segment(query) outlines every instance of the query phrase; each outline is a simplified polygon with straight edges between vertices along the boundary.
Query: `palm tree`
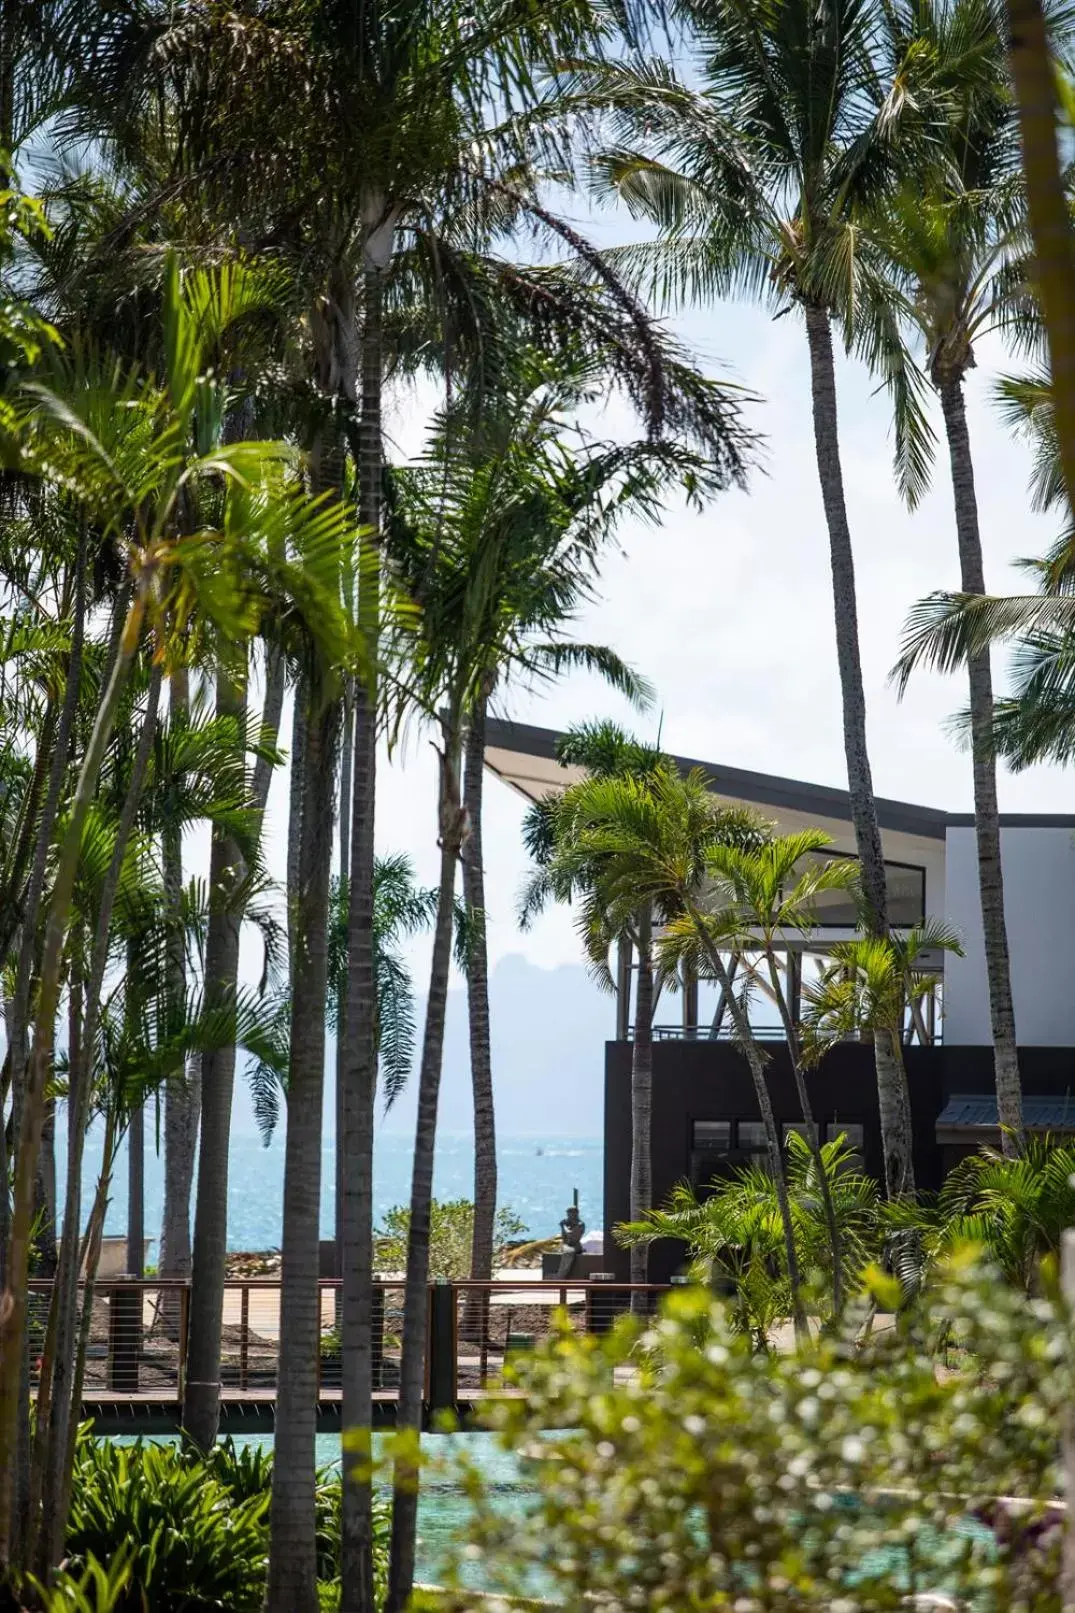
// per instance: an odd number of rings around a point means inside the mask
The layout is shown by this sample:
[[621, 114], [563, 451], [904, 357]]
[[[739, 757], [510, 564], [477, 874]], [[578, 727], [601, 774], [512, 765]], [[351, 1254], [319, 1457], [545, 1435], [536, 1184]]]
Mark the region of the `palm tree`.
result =
[[[7, 1562], [11, 1543], [11, 1490], [22, 1334], [25, 1322], [27, 1246], [44, 1103], [80, 847], [102, 763], [146, 627], [161, 658], [172, 652], [171, 623], [177, 598], [202, 602], [206, 629], [224, 643], [261, 609], [258, 582], [248, 571], [268, 516], [302, 530], [303, 503], [280, 484], [281, 446], [240, 444], [199, 455], [189, 445], [205, 345], [220, 303], [194, 282], [185, 295], [173, 260], [165, 275], [165, 383], [160, 386], [110, 363], [76, 356], [53, 388], [26, 388], [17, 437], [6, 445], [9, 461], [49, 484], [64, 488], [108, 555], [121, 557], [130, 580], [122, 595], [110, 666], [58, 844], [40, 965], [33, 1044], [26, 1070], [6, 1262], [7, 1299], [0, 1367], [0, 1561]], [[194, 534], [184, 528], [184, 513], [194, 511], [198, 495], [240, 476], [246, 491], [225, 501], [221, 520], [203, 520]]]
[[[985, 335], [1012, 322], [1027, 294], [1023, 261], [1025, 229], [1015, 121], [1006, 70], [1002, 15], [994, 0], [952, 0], [948, 4], [915, 6], [889, 17], [899, 36], [896, 54], [923, 46], [933, 54], [935, 92], [949, 109], [933, 158], [937, 175], [888, 199], [871, 230], [894, 284], [880, 284], [880, 295], [891, 298], [894, 285], [907, 323], [925, 348], [927, 372], [940, 399], [950, 457], [963, 594], [986, 593], [973, 462], [965, 407], [964, 380], [975, 363], [975, 344]], [[970, 727], [980, 896], [994, 1052], [996, 1086], [1006, 1148], [1017, 1152], [1022, 1146], [1022, 1100], [1004, 910], [991, 669], [987, 647], [969, 656]], [[927, 475], [931, 432], [915, 423], [915, 389], [897, 365], [897, 463], [905, 497], [914, 505]]]
[[1021, 1158], [988, 1147], [960, 1162], [947, 1177], [934, 1207], [919, 1219], [926, 1263], [931, 1264], [962, 1246], [978, 1244], [1007, 1280], [1030, 1295], [1041, 1293], [1043, 1258], [1058, 1258], [1063, 1234], [1075, 1211], [1075, 1190], [1072, 1186], [1075, 1152], [1071, 1144], [1052, 1137], [1030, 1137]]
[[[589, 859], [574, 841], [575, 823], [570, 789], [558, 796], [551, 795], [530, 809], [524, 822], [524, 841], [535, 866], [524, 887], [520, 903], [520, 921], [525, 928], [549, 900], [582, 903], [579, 922], [584, 947], [600, 983], [611, 988], [610, 948], [630, 949], [637, 955], [635, 1012], [632, 1033], [632, 1155], [631, 1188], [632, 1216], [642, 1214], [650, 1205], [650, 1117], [652, 1080], [652, 1026], [654, 1006], [652, 915], [645, 902], [634, 904], [626, 913], [602, 908], [600, 859]], [[584, 766], [593, 780], [646, 779], [669, 761], [658, 748], [638, 742], [610, 721], [579, 725], [559, 738], [556, 756], [563, 766]], [[644, 1249], [632, 1254], [632, 1281], [645, 1282], [648, 1268]]]
[[912, 1130], [909, 1091], [903, 1054], [906, 1021], [915, 1004], [935, 986], [935, 976], [923, 967], [922, 953], [939, 948], [962, 955], [962, 946], [956, 933], [938, 921], [929, 920], [900, 936], [878, 937], [869, 935], [846, 942], [833, 943], [829, 949], [830, 962], [816, 983], [804, 984], [804, 1028], [803, 1051], [808, 1063], [817, 1062], [832, 1045], [850, 1036], [868, 1034], [873, 1038], [877, 1062], [890, 1067], [890, 1077], [879, 1089], [879, 1095], [897, 1094], [897, 1105], [880, 1113], [886, 1188], [892, 1200], [914, 1196], [909, 1147]]
[[[409, 1235], [399, 1419], [404, 1426], [418, 1426], [425, 1333], [426, 1280], [437, 1100], [451, 944], [456, 862], [468, 852], [469, 825], [463, 808], [461, 766], [464, 728], [486, 696], [490, 672], [505, 666], [541, 671], [572, 660], [619, 670], [621, 683], [634, 688], [633, 679], [609, 653], [578, 645], [546, 647], [539, 637], [586, 594], [597, 546], [617, 511], [654, 498], [671, 465], [683, 473], [685, 456], [650, 444], [584, 452], [574, 467], [562, 443], [555, 373], [540, 369], [474, 434], [450, 409], [434, 423], [428, 455], [416, 465], [393, 473], [392, 516], [386, 530], [386, 553], [405, 592], [421, 603], [421, 615], [405, 643], [404, 698], [437, 719], [441, 738], [440, 823], [441, 863], [427, 1014], [419, 1079], [418, 1115]], [[402, 1605], [413, 1577], [414, 1497], [406, 1473], [396, 1487], [391, 1595]]]
[[[820, 860], [830, 838], [819, 830], [805, 830], [754, 846], [716, 845], [710, 849], [705, 904], [708, 929], [734, 955], [759, 954], [766, 978], [762, 982], [778, 1008], [805, 1127], [805, 1141], [811, 1157], [829, 1239], [834, 1311], [839, 1314], [843, 1307], [844, 1260], [828, 1175], [823, 1165], [820, 1135], [814, 1118], [801, 1045], [801, 1032], [792, 1007], [792, 995], [782, 975], [778, 949], [785, 953], [787, 969], [796, 967], [790, 944], [808, 934], [817, 922], [817, 899], [828, 891], [849, 889], [857, 884], [857, 868], [849, 859]], [[682, 963], [682, 942], [686, 936], [688, 961], [696, 962], [698, 936], [690, 919], [670, 929], [660, 948], [666, 969]], [[910, 1152], [910, 1136], [902, 1146]]]
[[1030, 226], [1035, 250], [1035, 274], [1047, 332], [1051, 372], [1056, 379], [1055, 400], [1057, 439], [1069, 499], [1075, 501], [1075, 335], [1075, 235], [1072, 231], [1058, 149], [1058, 105], [1056, 73], [1043, 0], [1007, 0], [1009, 59], [1015, 87]]
[[[733, 993], [719, 945], [726, 927], [704, 910], [704, 888], [712, 857], [726, 844], [757, 845], [764, 839], [765, 829], [748, 813], [719, 806], [699, 768], [683, 779], [669, 763], [661, 762], [648, 774], [593, 777], [569, 788], [555, 805], [554, 853], [547, 874], [554, 889], [581, 893], [578, 929], [595, 970], [610, 981], [609, 952], [613, 940], [627, 932], [640, 947], [639, 972], [653, 977], [653, 923], [667, 927], [673, 933], [676, 961], [684, 957], [683, 931], [688, 929], [719, 985], [727, 992], [733, 1021], [748, 1063], [769, 1145], [769, 1161], [779, 1202], [796, 1329], [805, 1327], [799, 1268], [779, 1135], [766, 1082], [764, 1058], [751, 1031], [744, 1002]], [[632, 1071], [632, 1153], [631, 1216], [636, 1222], [652, 1208], [649, 1164], [652, 1075], [651, 1028], [646, 1023], [639, 1055], [637, 1028]], [[651, 1012], [649, 981], [640, 981], [638, 1012]]]
[[493, 695], [519, 677], [538, 682], [579, 666], [596, 672], [638, 705], [649, 698], [647, 685], [607, 647], [576, 642], [567, 635], [576, 610], [591, 596], [600, 552], [625, 514], [656, 518], [665, 486], [688, 482], [697, 498], [726, 484], [725, 467], [707, 462], [675, 443], [613, 445], [592, 441], [568, 425], [570, 414], [600, 387], [603, 369], [598, 358], [567, 354], [550, 359], [529, 347], [517, 353], [493, 396], [485, 393], [477, 421], [470, 421], [472, 406], [466, 397], [443, 419], [443, 435], [459, 433], [470, 457], [472, 483], [468, 503], [472, 514], [483, 504], [487, 526], [495, 519], [502, 533], [490, 586], [499, 592], [498, 623], [468, 725], [463, 791], [470, 835], [462, 865], [468, 920], [467, 980], [475, 1134], [475, 1206], [472, 1278], [490, 1278], [496, 1205], [496, 1154], [491, 1062], [481, 820], [485, 717]]
[[[898, 171], [913, 172], [929, 119], [917, 122], [917, 58], [888, 63], [879, 33], [881, 13], [859, 0], [781, 0], [760, 10], [748, 0], [683, 0], [677, 9], [689, 32], [695, 89], [679, 82], [662, 61], [605, 65], [578, 74], [578, 91], [584, 102], [608, 108], [618, 139], [599, 164], [606, 181], [633, 211], [658, 225], [660, 240], [619, 250], [612, 262], [667, 301], [739, 294], [763, 298], [780, 314], [801, 314], [807, 337], [816, 459], [828, 536], [850, 808], [862, 872], [862, 890], [871, 933], [884, 937], [888, 927], [887, 887], [868, 751], [852, 546], [840, 455], [832, 330], [842, 323], [847, 343], [869, 352], [877, 364], [899, 349], [892, 322], [885, 312], [867, 328], [869, 266], [862, 251], [861, 212], [884, 192]], [[893, 1073], [882, 1061], [876, 1075], [883, 1084]], [[899, 1095], [889, 1092], [882, 1105], [891, 1109]]]
[[[760, 1165], [738, 1168], [730, 1180], [713, 1184], [711, 1192], [701, 1201], [687, 1183], [675, 1187], [666, 1206], [648, 1213], [641, 1222], [616, 1228], [622, 1242], [650, 1242], [670, 1237], [686, 1244], [693, 1274], [700, 1280], [718, 1280], [730, 1286], [732, 1324], [752, 1335], [759, 1349], [769, 1348], [772, 1329], [789, 1311], [791, 1299], [786, 1265], [783, 1229], [773, 1176]], [[824, 1273], [834, 1293], [859, 1281], [866, 1266], [881, 1253], [882, 1225], [877, 1182], [853, 1169], [851, 1152], [843, 1136], [826, 1142], [816, 1157], [806, 1140], [793, 1131], [787, 1138], [788, 1193], [795, 1227], [795, 1241], [806, 1271]], [[832, 1271], [832, 1237], [828, 1214], [817, 1210], [827, 1200], [837, 1227], [841, 1266], [839, 1282]]]

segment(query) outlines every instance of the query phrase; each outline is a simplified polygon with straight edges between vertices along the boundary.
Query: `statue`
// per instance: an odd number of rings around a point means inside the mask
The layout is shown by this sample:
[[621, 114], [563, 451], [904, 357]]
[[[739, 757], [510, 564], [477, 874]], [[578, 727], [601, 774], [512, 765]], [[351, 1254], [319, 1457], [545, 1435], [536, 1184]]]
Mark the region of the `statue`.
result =
[[576, 1187], [573, 1194], [573, 1204], [567, 1208], [565, 1216], [560, 1223], [561, 1238], [560, 1251], [560, 1261], [557, 1276], [561, 1278], [572, 1275], [578, 1262], [581, 1252], [582, 1241], [586, 1228], [579, 1215], [578, 1202], [578, 1191]]

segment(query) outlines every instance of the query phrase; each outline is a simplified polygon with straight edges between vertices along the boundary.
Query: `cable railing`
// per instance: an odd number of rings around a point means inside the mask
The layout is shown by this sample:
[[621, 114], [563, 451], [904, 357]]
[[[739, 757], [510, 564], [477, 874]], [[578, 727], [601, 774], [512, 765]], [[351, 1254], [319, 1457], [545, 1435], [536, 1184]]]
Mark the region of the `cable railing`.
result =
[[[430, 1284], [425, 1362], [425, 1400], [429, 1410], [446, 1409], [488, 1394], [511, 1393], [511, 1363], [550, 1337], [562, 1317], [577, 1334], [601, 1335], [626, 1311], [651, 1314], [668, 1285], [619, 1282], [611, 1272], [582, 1279], [514, 1277], [505, 1271], [492, 1281], [443, 1281]], [[191, 1284], [186, 1281], [151, 1277], [146, 1279], [108, 1278], [93, 1286], [83, 1396], [86, 1405], [122, 1401], [179, 1405], [185, 1394], [191, 1314]], [[280, 1324], [282, 1284], [279, 1278], [245, 1278], [226, 1281], [221, 1328], [220, 1396], [226, 1401], [274, 1402], [280, 1378]], [[373, 1385], [376, 1398], [392, 1402], [398, 1394], [404, 1291], [402, 1278], [385, 1277], [374, 1283], [373, 1328]], [[324, 1279], [318, 1283], [320, 1324], [316, 1370], [317, 1401], [338, 1400], [341, 1391], [340, 1280]], [[52, 1283], [33, 1279], [28, 1298], [32, 1388], [36, 1391], [41, 1372]]]

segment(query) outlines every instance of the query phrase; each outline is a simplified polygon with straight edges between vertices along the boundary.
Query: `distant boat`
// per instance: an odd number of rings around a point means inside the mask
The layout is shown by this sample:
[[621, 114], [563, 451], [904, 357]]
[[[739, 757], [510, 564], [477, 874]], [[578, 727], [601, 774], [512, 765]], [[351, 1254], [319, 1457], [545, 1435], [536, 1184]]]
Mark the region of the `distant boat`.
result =
[[539, 1157], [543, 1156], [544, 1150], [540, 1145], [536, 1149], [536, 1156]]

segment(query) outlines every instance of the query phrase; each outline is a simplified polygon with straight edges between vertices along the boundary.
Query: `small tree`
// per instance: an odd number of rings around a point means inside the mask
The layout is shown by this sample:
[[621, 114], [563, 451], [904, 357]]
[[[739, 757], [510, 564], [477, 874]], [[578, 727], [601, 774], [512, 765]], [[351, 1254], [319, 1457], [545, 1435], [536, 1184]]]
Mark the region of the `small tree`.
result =
[[[713, 845], [707, 859], [708, 880], [705, 893], [707, 934], [735, 955], [753, 954], [761, 959], [754, 969], [779, 1011], [805, 1128], [806, 1145], [813, 1161], [815, 1189], [819, 1191], [830, 1242], [833, 1308], [839, 1313], [843, 1305], [843, 1263], [840, 1236], [807, 1081], [800, 1034], [786, 974], [795, 965], [788, 942], [803, 938], [816, 924], [818, 898], [828, 891], [845, 891], [858, 885], [858, 867], [849, 859], [816, 860], [831, 839], [820, 830], [806, 830], [753, 846]], [[700, 931], [689, 913], [678, 926], [673, 926], [661, 947], [666, 965], [676, 960], [686, 941], [687, 956], [693, 965], [708, 963], [708, 948], [699, 945]], [[751, 1058], [767, 1061], [767, 1056], [752, 1036]]]
[[909, 1091], [902, 1049], [907, 1013], [934, 987], [935, 976], [923, 968], [922, 955], [926, 950], [943, 949], [962, 955], [962, 944], [953, 930], [938, 921], [928, 920], [902, 937], [893, 934], [885, 938], [866, 936], [831, 946], [831, 961], [818, 982], [804, 988], [805, 1004], [803, 1050], [807, 1063], [817, 1063], [832, 1046], [850, 1036], [867, 1034], [873, 1038], [877, 1061], [891, 1066], [890, 1078], [879, 1085], [885, 1180], [889, 1198], [897, 1199], [914, 1190], [910, 1159], [911, 1116]]

